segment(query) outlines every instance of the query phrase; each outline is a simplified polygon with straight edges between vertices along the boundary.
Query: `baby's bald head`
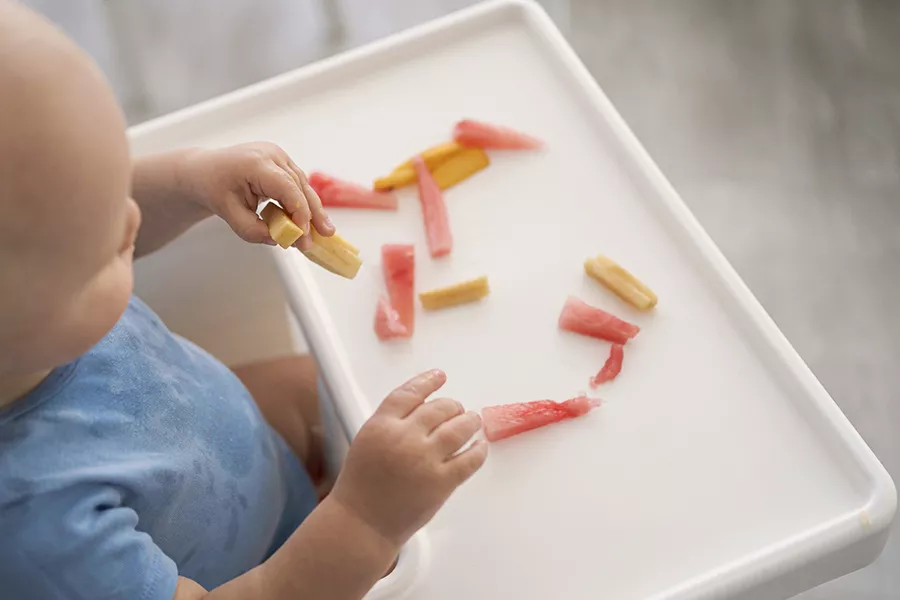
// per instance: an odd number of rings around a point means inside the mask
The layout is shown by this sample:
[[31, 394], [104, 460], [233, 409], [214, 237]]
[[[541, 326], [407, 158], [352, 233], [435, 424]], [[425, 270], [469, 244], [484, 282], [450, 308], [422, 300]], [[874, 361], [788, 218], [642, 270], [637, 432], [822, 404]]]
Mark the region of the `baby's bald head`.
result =
[[137, 220], [136, 208], [128, 198], [130, 185], [130, 162], [123, 118], [111, 90], [90, 58], [47, 21], [15, 2], [0, 0], [0, 289], [0, 376], [4, 371], [53, 367], [82, 353], [102, 337], [120, 316], [131, 290], [130, 246]]

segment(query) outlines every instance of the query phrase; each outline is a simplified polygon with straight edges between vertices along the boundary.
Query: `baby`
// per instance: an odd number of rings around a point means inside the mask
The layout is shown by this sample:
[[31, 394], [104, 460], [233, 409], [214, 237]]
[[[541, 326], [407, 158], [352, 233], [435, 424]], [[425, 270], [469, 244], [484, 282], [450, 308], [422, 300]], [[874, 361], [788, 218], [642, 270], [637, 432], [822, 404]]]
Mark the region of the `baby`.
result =
[[0, 0], [0, 455], [0, 596], [14, 600], [360, 599], [390, 567], [402, 545], [435, 514], [452, 492], [484, 463], [487, 448], [482, 442], [457, 453], [480, 427], [479, 418], [452, 399], [425, 400], [446, 381], [439, 370], [418, 375], [388, 396], [356, 437], [332, 491], [320, 504], [304, 461], [315, 467], [315, 446], [310, 435], [315, 403], [314, 369], [308, 361], [296, 360], [253, 365], [235, 374], [196, 346], [170, 333], [148, 307], [132, 296], [132, 259], [158, 249], [207, 216], [220, 216], [247, 243], [273, 243], [255, 212], [259, 199], [276, 198], [305, 231], [311, 222], [325, 236], [335, 231], [303, 173], [279, 147], [261, 142], [220, 150], [185, 150], [131, 162], [123, 119], [109, 88], [92, 62], [50, 24], [14, 2]]

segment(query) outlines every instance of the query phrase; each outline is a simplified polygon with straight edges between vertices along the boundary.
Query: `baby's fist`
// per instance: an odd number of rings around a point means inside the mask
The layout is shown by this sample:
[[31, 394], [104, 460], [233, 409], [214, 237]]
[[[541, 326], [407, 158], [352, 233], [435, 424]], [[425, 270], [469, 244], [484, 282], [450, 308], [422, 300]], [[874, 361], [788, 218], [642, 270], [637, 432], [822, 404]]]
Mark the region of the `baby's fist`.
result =
[[[277, 200], [300, 228], [308, 232], [310, 221], [322, 235], [329, 236], [333, 234], [334, 228], [323, 208], [319, 197], [309, 184], [305, 174], [279, 146], [266, 142], [255, 142], [214, 150], [198, 149], [187, 155], [183, 172], [196, 200], [227, 222], [239, 237], [251, 243], [272, 243], [266, 226], [257, 216], [256, 211], [259, 201], [269, 198]], [[296, 245], [302, 249], [309, 244], [309, 237], [303, 235]]]
[[347, 458], [332, 493], [332, 498], [354, 513], [380, 536], [399, 547], [431, 519], [455, 489], [479, 469], [487, 458], [487, 445], [480, 440], [463, 452], [456, 454], [482, 426], [478, 413], [466, 412], [459, 402], [444, 398], [426, 402], [426, 398], [443, 386], [447, 378], [441, 371], [429, 371], [409, 381], [389, 395], [361, 429], [351, 445]]

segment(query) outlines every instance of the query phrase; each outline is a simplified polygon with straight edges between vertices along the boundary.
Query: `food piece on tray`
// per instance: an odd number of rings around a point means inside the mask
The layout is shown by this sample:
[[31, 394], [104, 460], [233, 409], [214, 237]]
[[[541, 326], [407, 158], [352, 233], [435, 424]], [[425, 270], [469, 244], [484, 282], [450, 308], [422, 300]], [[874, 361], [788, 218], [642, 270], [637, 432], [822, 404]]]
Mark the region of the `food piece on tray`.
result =
[[374, 190], [379, 191], [386, 191], [414, 184], [416, 181], [416, 172], [414, 167], [401, 167], [384, 177], [379, 178], [374, 181], [373, 186]]
[[[419, 154], [423, 159], [428, 167], [432, 171], [441, 164], [456, 154], [464, 150], [464, 146], [454, 141], [449, 142], [444, 142], [435, 146], [430, 147]], [[394, 172], [407, 168], [414, 168], [413, 160], [412, 158], [395, 168]]]
[[656, 306], [659, 298], [644, 284], [628, 271], [611, 259], [602, 255], [585, 260], [584, 269], [587, 274], [608, 288], [624, 300], [641, 310], [647, 311]]
[[[396, 168], [387, 176], [376, 180], [373, 186], [375, 190], [388, 190], [413, 184], [418, 180], [412, 158]], [[455, 155], [464, 150], [463, 146], [456, 142], [447, 142], [431, 147], [423, 151], [421, 155], [427, 166], [432, 172], [440, 165]]]
[[403, 325], [398, 311], [392, 307], [388, 299], [382, 296], [378, 300], [375, 316], [374, 325], [374, 329], [379, 339], [383, 341], [400, 338], [406, 338], [410, 337], [410, 331]]
[[330, 237], [323, 236], [312, 226], [310, 233], [312, 245], [309, 249], [303, 251], [304, 255], [313, 262], [331, 272], [352, 280], [357, 274], [363, 261], [358, 256], [359, 250], [336, 233]]
[[260, 214], [262, 219], [268, 227], [270, 236], [277, 244], [286, 249], [291, 247], [304, 233], [302, 229], [293, 222], [283, 209], [273, 202], [269, 202], [263, 209]]
[[431, 257], [436, 258], [448, 255], [452, 249], [452, 235], [449, 225], [449, 219], [442, 192], [421, 157], [416, 157], [413, 162], [417, 172], [419, 197], [421, 202], [428, 246]]
[[314, 172], [309, 175], [309, 184], [315, 190], [325, 207], [346, 208], [355, 208], [381, 210], [397, 210], [398, 203], [396, 195], [391, 193], [375, 191], [354, 183], [335, 178], [320, 172]]
[[462, 120], [455, 125], [454, 132], [454, 140], [465, 146], [487, 149], [504, 149], [531, 150], [543, 147], [543, 142], [533, 137], [506, 127], [491, 124], [472, 120]]
[[420, 293], [419, 298], [425, 310], [436, 310], [476, 301], [487, 296], [490, 290], [487, 276], [482, 276], [477, 278], [446, 287]]
[[560, 315], [558, 324], [561, 329], [587, 336], [595, 337], [619, 344], [626, 344], [628, 340], [634, 338], [640, 331], [639, 327], [622, 320], [607, 312], [589, 305], [574, 297], [569, 297], [566, 302]]
[[549, 400], [543, 400], [487, 407], [483, 409], [481, 413], [485, 435], [488, 441], [494, 442], [537, 428], [561, 421], [579, 417], [584, 415], [603, 403], [600, 399], [590, 398], [583, 394], [577, 397], [561, 402]]
[[405, 338], [413, 335], [415, 320], [414, 285], [415, 262], [413, 245], [397, 244], [387, 244], [382, 247], [382, 264], [383, 274], [388, 292], [389, 306], [397, 313], [400, 323], [406, 330]]
[[452, 156], [433, 170], [433, 176], [439, 187], [443, 190], [447, 189], [468, 178], [487, 167], [491, 163], [485, 151], [478, 148], [468, 148]]
[[620, 344], [612, 344], [609, 356], [600, 370], [590, 381], [591, 388], [595, 388], [604, 383], [611, 381], [617, 377], [621, 370], [624, 356], [624, 346]]

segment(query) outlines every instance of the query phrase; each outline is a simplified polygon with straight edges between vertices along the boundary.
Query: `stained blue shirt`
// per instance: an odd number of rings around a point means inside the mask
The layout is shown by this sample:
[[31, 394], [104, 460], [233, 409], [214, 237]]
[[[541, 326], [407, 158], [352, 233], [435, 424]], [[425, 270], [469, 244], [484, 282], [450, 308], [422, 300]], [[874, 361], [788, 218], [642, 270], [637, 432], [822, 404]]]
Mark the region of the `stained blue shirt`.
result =
[[96, 347], [70, 364], [58, 368], [27, 396], [0, 411], [0, 597], [15, 600], [172, 600], [179, 574], [211, 589], [253, 568], [277, 549], [314, 507], [316, 496], [307, 474], [282, 440], [267, 424], [244, 386], [229, 369], [195, 345], [171, 333], [145, 304], [133, 298], [120, 322]]

